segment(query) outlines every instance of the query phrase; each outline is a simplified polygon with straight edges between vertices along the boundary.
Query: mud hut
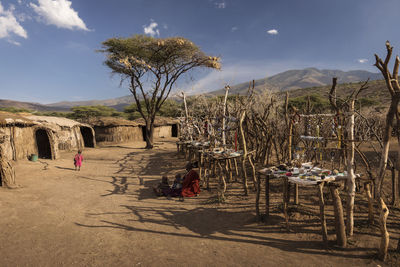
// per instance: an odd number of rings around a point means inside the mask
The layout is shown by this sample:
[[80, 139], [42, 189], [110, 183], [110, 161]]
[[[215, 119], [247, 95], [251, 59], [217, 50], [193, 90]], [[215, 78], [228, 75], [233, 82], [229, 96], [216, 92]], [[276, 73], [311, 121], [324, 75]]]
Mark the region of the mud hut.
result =
[[[13, 168], [12, 162], [16, 160], [29, 158], [33, 154], [38, 154], [43, 157], [53, 158], [57, 158], [57, 150], [54, 144], [54, 136], [51, 130], [36, 123], [22, 116], [16, 114], [5, 112], [0, 112], [0, 186], [4, 186], [11, 187], [15, 186], [15, 172]], [[38, 153], [45, 149], [42, 147], [46, 147], [45, 155]]]
[[101, 143], [106, 143], [113, 144], [126, 142], [137, 141], [143, 141], [142, 132], [141, 128], [139, 127], [138, 123], [131, 121], [119, 118], [111, 117], [101, 117], [103, 118], [91, 119], [88, 123], [93, 126], [95, 133], [96, 138], [96, 142]]
[[[65, 150], [69, 151], [72, 150], [81, 149], [85, 147], [95, 147], [96, 143], [94, 129], [89, 125], [78, 122], [70, 119], [58, 117], [45, 116], [25, 115], [26, 118], [33, 121], [38, 125], [44, 126], [46, 128], [51, 129], [54, 133], [57, 146], [59, 150]], [[40, 137], [45, 139], [44, 133], [37, 132], [38, 137], [37, 138], [38, 141]]]
[[28, 159], [32, 154], [36, 154], [41, 158], [45, 158], [54, 159], [58, 157], [58, 151], [57, 142], [54, 131], [44, 125], [39, 124], [23, 116], [6, 112], [0, 112], [0, 135], [2, 142], [0, 145], [2, 150], [2, 159], [11, 160]]
[[[178, 137], [179, 133], [179, 125], [180, 123], [178, 119], [171, 118], [165, 117], [156, 117], [154, 124], [154, 129], [153, 138], [157, 138]], [[133, 121], [137, 123], [141, 127], [142, 131], [143, 140], [146, 140], [144, 139], [145, 133], [145, 122], [143, 118], [140, 118]]]

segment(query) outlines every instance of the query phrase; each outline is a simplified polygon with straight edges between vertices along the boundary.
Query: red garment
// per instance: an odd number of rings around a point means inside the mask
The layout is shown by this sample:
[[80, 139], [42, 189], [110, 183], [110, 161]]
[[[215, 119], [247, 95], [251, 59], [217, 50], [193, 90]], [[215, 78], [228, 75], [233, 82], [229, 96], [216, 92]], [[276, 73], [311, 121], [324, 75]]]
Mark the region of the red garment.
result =
[[74, 160], [74, 164], [75, 166], [79, 166], [79, 168], [82, 164], [83, 159], [83, 155], [78, 153], [78, 154], [75, 155]]
[[196, 171], [192, 170], [190, 170], [185, 176], [182, 185], [182, 193], [181, 193], [183, 197], [191, 197], [195, 196], [201, 192], [199, 182], [200, 181], [199, 176]]

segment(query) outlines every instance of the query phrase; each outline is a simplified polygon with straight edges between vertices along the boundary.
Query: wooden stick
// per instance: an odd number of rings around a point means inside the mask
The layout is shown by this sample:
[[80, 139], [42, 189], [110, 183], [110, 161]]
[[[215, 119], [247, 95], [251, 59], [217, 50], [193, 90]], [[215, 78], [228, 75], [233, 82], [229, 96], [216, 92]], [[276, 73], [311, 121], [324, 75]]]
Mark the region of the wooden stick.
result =
[[233, 181], [233, 170], [232, 163], [231, 159], [228, 159], [228, 160], [227, 164], [228, 162], [229, 176], [229, 182]]
[[299, 204], [299, 188], [298, 184], [295, 184], [294, 187], [294, 204], [297, 205]]
[[209, 169], [207, 173], [209, 175], [205, 176], [207, 177], [206, 186], [207, 190], [210, 190], [209, 182], [210, 178], [211, 172], [212, 159], [210, 157], [209, 159]]
[[[353, 236], [354, 220], [354, 208], [355, 188], [356, 188], [355, 184], [354, 161], [354, 155], [355, 149], [354, 142], [349, 143], [345, 146], [349, 149], [347, 156], [347, 173], [348, 171], [347, 188], [346, 215], [346, 229], [349, 236]], [[354, 139], [354, 123], [355, 117], [354, 112], [354, 108], [355, 98], [350, 103], [350, 109], [351, 115], [348, 121], [347, 130], [348, 137], [352, 140]]]
[[[394, 206], [398, 205], [399, 195], [399, 190], [398, 192], [399, 186], [399, 176], [396, 176], [396, 171], [394, 165], [392, 168], [392, 200], [391, 204]], [[400, 172], [399, 173], [400, 175]]]
[[270, 179], [271, 175], [269, 173], [266, 177], [265, 184], [265, 202], [266, 200], [265, 209], [265, 214], [267, 220], [269, 218], [270, 208]]
[[385, 261], [387, 257], [388, 248], [389, 244], [389, 233], [388, 233], [386, 224], [388, 215], [389, 215], [389, 210], [384, 202], [385, 201], [381, 198], [380, 197], [379, 206], [381, 211], [380, 212], [380, 221], [381, 241], [378, 256], [380, 260]]
[[239, 125], [241, 137], [241, 139], [243, 143], [243, 148], [242, 165], [243, 183], [244, 195], [248, 196], [247, 174], [246, 169], [245, 162], [247, 158], [247, 150], [246, 143], [243, 126], [243, 122], [247, 112], [243, 111], [240, 118]]
[[252, 155], [251, 153], [248, 157], [249, 162], [252, 168], [252, 172], [253, 176], [252, 174], [254, 189], [256, 190], [257, 179], [256, 174], [255, 166], [252, 160]]
[[232, 172], [230, 172], [229, 167], [229, 159], [225, 159], [224, 162], [225, 168], [226, 178], [227, 176], [226, 181], [229, 183], [232, 179]]
[[222, 141], [224, 148], [226, 144], [226, 135], [225, 131], [226, 117], [225, 119], [226, 111], [226, 106], [228, 94], [229, 89], [230, 89], [229, 85], [226, 85], [225, 88], [225, 95], [223, 107], [223, 111], [222, 126]]
[[320, 208], [320, 212], [321, 228], [321, 232], [323, 241], [325, 245], [327, 245], [328, 239], [327, 228], [325, 216], [324, 210], [325, 212], [325, 203], [323, 193], [324, 182], [323, 182], [318, 185], [318, 191]]
[[347, 238], [346, 236], [344, 220], [343, 215], [343, 209], [341, 199], [336, 185], [334, 184], [329, 184], [329, 188], [332, 196], [334, 210], [335, 218], [335, 225], [337, 241], [337, 245], [341, 247], [346, 247], [347, 242]]
[[[225, 200], [224, 193], [226, 189], [226, 182], [225, 182], [223, 169], [219, 161], [217, 160], [216, 160], [220, 171], [219, 176], [220, 178], [218, 183], [218, 187], [219, 199], [221, 200]], [[221, 188], [221, 183], [223, 184], [223, 188]]]
[[373, 201], [374, 201], [373, 197], [371, 193], [371, 184], [368, 182], [364, 184], [364, 186], [365, 190], [368, 201], [368, 221], [369, 225], [373, 225], [374, 223], [374, 214]]
[[283, 211], [285, 219], [286, 226], [286, 230], [289, 231], [289, 224], [288, 207], [288, 193], [289, 195], [288, 188], [288, 179], [289, 178], [285, 177], [283, 179]]
[[258, 222], [260, 220], [259, 203], [261, 189], [260, 176], [260, 174], [257, 181], [256, 201], [256, 218]]
[[234, 159], [235, 170], [236, 174], [235, 181], [237, 181], [237, 178], [239, 175], [238, 167], [237, 160], [235, 157]]

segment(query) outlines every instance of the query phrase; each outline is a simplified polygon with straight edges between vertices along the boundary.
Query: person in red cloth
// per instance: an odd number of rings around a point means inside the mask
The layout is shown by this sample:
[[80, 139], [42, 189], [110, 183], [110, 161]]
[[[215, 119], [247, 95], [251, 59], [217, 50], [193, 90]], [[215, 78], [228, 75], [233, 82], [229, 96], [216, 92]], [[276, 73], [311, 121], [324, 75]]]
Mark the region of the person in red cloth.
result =
[[182, 185], [181, 200], [183, 201], [184, 196], [185, 197], [191, 197], [196, 196], [201, 192], [199, 182], [200, 181], [198, 173], [194, 170], [193, 171], [193, 166], [190, 162], [186, 164], [186, 167], [187, 173], [184, 177], [184, 179]]

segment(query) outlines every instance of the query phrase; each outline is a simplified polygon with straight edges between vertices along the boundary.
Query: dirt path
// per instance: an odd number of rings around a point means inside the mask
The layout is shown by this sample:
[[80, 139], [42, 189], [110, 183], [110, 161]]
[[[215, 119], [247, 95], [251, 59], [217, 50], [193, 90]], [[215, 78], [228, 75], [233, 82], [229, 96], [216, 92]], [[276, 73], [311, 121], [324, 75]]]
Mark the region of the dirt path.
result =
[[[283, 226], [279, 223], [280, 217], [275, 216], [278, 223], [267, 225], [255, 223], [252, 197], [242, 197], [239, 189], [232, 188], [226, 205], [209, 204], [210, 193], [204, 192], [198, 197], [181, 201], [154, 197], [151, 186], [157, 183], [162, 174], [172, 175], [183, 170], [184, 160], [176, 157], [175, 146], [172, 141], [165, 140], [152, 151], [142, 149], [143, 143], [130, 144], [84, 150], [83, 169], [79, 172], [73, 170], [73, 153], [62, 153], [62, 159], [54, 161], [43, 160], [39, 162], [19, 161], [16, 166], [18, 183], [22, 187], [14, 190], [0, 189], [0, 266], [191, 266], [377, 266], [376, 262], [370, 256], [375, 244], [371, 244], [368, 249], [326, 250], [322, 248], [318, 231], [303, 231], [299, 233], [286, 233]], [[138, 177], [144, 177], [145, 184], [140, 186]], [[318, 226], [318, 222], [313, 218], [313, 224]]]

